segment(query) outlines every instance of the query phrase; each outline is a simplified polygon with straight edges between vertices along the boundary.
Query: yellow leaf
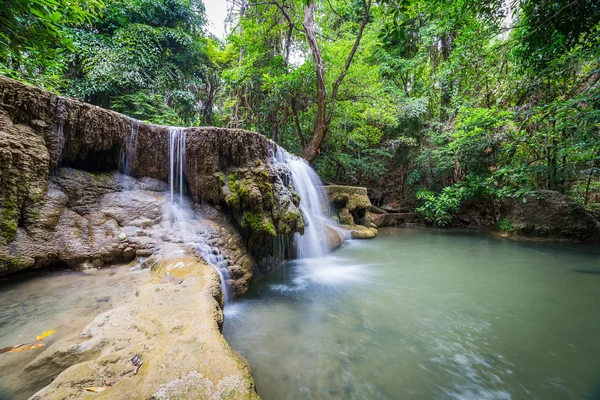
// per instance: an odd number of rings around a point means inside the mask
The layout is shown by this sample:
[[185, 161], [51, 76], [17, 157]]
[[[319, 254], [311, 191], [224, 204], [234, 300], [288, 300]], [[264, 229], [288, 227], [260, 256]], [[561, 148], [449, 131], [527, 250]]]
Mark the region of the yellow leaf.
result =
[[98, 393], [103, 391], [111, 387], [109, 386], [104, 386], [102, 387], [86, 387], [85, 390], [91, 392]]
[[55, 333], [58, 328], [59, 327], [57, 327], [52, 330], [49, 330], [36, 337], [36, 341], [39, 341]]
[[5, 347], [5, 348], [0, 349], [0, 354], [7, 352], [9, 352], [15, 349], [19, 348], [23, 346], [25, 346], [25, 344], [17, 344], [17, 345]]
[[45, 346], [45, 344], [42, 343], [31, 345], [25, 345], [17, 347], [9, 351], [12, 353], [17, 353], [22, 351], [35, 349], [40, 348]]

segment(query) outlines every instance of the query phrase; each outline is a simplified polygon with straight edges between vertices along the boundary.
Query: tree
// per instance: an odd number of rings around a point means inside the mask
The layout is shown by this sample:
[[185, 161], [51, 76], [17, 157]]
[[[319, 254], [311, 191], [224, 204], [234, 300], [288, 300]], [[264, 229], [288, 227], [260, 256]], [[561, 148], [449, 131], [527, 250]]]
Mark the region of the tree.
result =
[[174, 124], [189, 124], [210, 123], [216, 86], [214, 79], [216, 65], [209, 59], [208, 47], [215, 46], [210, 38], [205, 37], [203, 29], [205, 23], [204, 6], [201, 0], [107, 0], [103, 18], [89, 26], [79, 26], [73, 29], [72, 36], [76, 46], [69, 58], [68, 74], [71, 78], [65, 89], [67, 94], [104, 107], [111, 108], [135, 117], [157, 123]]
[[304, 147], [303, 156], [309, 162], [314, 160], [323, 142], [328, 131], [335, 108], [335, 104], [339, 88], [350, 67], [363, 35], [366, 26], [369, 20], [372, 2], [372, 0], [363, 0], [362, 3], [364, 9], [364, 13], [353, 45], [347, 57], [343, 67], [332, 86], [330, 98], [327, 101], [327, 92], [325, 84], [325, 69], [316, 34], [314, 17], [315, 13], [315, 0], [310, 0], [304, 7], [304, 20], [302, 25], [308, 42], [315, 66], [316, 87], [317, 91], [316, 101], [317, 113], [314, 130], [310, 139]]
[[[311, 127], [304, 127], [300, 122], [299, 112], [310, 107], [306, 100], [307, 94], [303, 87], [302, 93], [294, 92], [295, 98], [288, 99], [289, 114], [285, 119], [293, 122], [296, 135], [301, 144], [304, 158], [310, 161], [314, 160], [328, 132], [334, 113], [336, 101], [340, 87], [351, 66], [367, 25], [371, 18], [372, 0], [361, 1], [361, 11], [357, 30], [353, 33], [354, 37], [352, 45], [335, 79], [331, 84], [331, 90], [327, 89], [327, 71], [318, 37], [327, 26], [318, 26], [315, 20], [318, 8], [315, 0], [304, 2], [284, 0], [262, 2], [251, 2], [239, 5], [240, 10], [245, 10], [240, 21], [240, 29], [236, 32], [240, 41], [240, 63], [237, 71], [243, 70], [246, 62], [253, 63], [253, 68], [268, 69], [270, 74], [287, 75], [294, 79], [299, 77], [290, 64], [290, 56], [295, 41], [303, 41], [298, 47], [307, 46], [304, 50], [309, 53], [314, 65], [312, 78], [302, 77], [305, 85], [309, 79], [313, 82], [315, 90], [309, 103], [314, 104], [317, 111]], [[235, 126], [240, 124], [240, 105], [256, 109], [261, 107], [250, 103], [257, 97], [250, 98], [247, 94], [250, 86], [244, 86], [243, 94], [239, 92], [240, 85], [236, 85], [238, 91], [235, 95], [239, 100], [232, 116]], [[281, 120], [274, 111], [269, 111], [271, 128], [281, 125]], [[243, 43], [244, 38], [249, 32], [253, 33], [249, 42]], [[257, 51], [263, 54], [259, 62], [253, 57]], [[355, 14], [353, 8], [342, 2], [351, 14]], [[253, 78], [260, 81], [266, 72]], [[262, 46], [257, 45], [262, 38], [266, 39]], [[354, 22], [357, 16], [349, 14]], [[334, 9], [322, 12], [335, 13]], [[299, 66], [303, 74], [307, 71]], [[291, 88], [295, 83], [289, 81]], [[322, 21], [326, 24], [326, 15]]]
[[89, 24], [101, 16], [100, 12], [104, 5], [102, 0], [75, 1], [71, 0], [4, 0], [0, 9], [0, 73], [14, 78], [27, 80], [49, 88], [55, 88], [63, 78], [64, 68], [63, 56], [66, 50], [71, 50], [75, 47], [69, 33], [69, 26], [80, 24]]

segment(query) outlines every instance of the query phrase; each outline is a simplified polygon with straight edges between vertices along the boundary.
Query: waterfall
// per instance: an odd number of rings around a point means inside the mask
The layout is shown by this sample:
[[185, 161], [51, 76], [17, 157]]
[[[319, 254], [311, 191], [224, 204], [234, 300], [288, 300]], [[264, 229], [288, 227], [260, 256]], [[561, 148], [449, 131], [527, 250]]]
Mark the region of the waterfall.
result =
[[209, 245], [207, 241], [203, 243], [197, 243], [196, 249], [209, 265], [213, 267], [219, 275], [221, 282], [221, 289], [223, 293], [225, 305], [232, 299], [233, 295], [227, 282], [231, 277], [227, 268], [229, 266], [229, 262], [224, 257], [218, 249]]
[[170, 168], [169, 180], [170, 190], [170, 201], [174, 203], [174, 192], [178, 180], [179, 186], [179, 204], [183, 204], [183, 186], [184, 172], [183, 174], [185, 160], [186, 144], [186, 132], [184, 129], [176, 127], [170, 127], [169, 130]]
[[120, 161], [121, 165], [122, 173], [130, 177], [131, 168], [136, 152], [137, 147], [139, 126], [139, 121], [131, 119], [131, 130], [128, 138], [126, 142], [124, 142], [121, 148], [121, 159]]
[[121, 150], [120, 169], [123, 174], [129, 176], [131, 175], [131, 167], [133, 163], [134, 158], [137, 147], [137, 140], [138, 132], [140, 128], [140, 122], [134, 119], [131, 119], [131, 130], [127, 139], [121, 146]]
[[[226, 303], [233, 297], [227, 283], [230, 278], [227, 268], [229, 264], [217, 248], [210, 245], [208, 236], [198, 224], [202, 218], [189, 202], [184, 201], [184, 171], [186, 147], [186, 130], [178, 127], [169, 127], [169, 187], [170, 193], [168, 209], [169, 218], [173, 223], [173, 230], [178, 232], [181, 240], [189, 247], [194, 249], [219, 275], [221, 282], [221, 288]], [[178, 189], [179, 196], [176, 201], [175, 193]]]
[[316, 173], [306, 161], [291, 154], [279, 146], [275, 146], [274, 151], [274, 161], [284, 165], [290, 170], [292, 182], [296, 191], [301, 196], [300, 209], [304, 215], [305, 225], [304, 235], [296, 233], [295, 238], [298, 258], [311, 258], [323, 256], [327, 253], [327, 243], [325, 231], [325, 223], [328, 219], [324, 212], [327, 207], [327, 197], [322, 188], [322, 182]]
[[192, 206], [189, 200], [182, 202], [170, 202], [168, 206], [168, 214], [167, 219], [172, 221], [172, 229], [183, 243], [186, 248], [193, 249], [199, 255], [218, 273], [221, 283], [221, 287], [226, 305], [234, 296], [227, 282], [231, 279], [228, 269], [229, 263], [217, 248], [211, 245], [211, 240], [210, 235], [202, 224], [202, 218], [199, 214]]

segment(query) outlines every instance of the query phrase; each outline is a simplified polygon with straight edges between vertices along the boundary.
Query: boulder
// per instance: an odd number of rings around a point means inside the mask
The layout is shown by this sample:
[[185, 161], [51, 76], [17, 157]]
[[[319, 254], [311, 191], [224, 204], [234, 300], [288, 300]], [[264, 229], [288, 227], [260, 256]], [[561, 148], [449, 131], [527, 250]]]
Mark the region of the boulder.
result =
[[502, 218], [510, 222], [515, 233], [525, 236], [552, 238], [562, 238], [576, 240], [600, 239], [600, 224], [582, 206], [556, 191], [542, 190], [533, 195], [528, 197], [524, 200], [520, 199], [507, 199], [502, 206]]
[[366, 227], [370, 227], [370, 218], [368, 212], [371, 206], [367, 193], [367, 189], [363, 187], [357, 187], [337, 185], [324, 186], [324, 189], [328, 196], [330, 203], [330, 214], [334, 217], [338, 218], [339, 223], [346, 225], [362, 225]]
[[397, 226], [406, 223], [414, 223], [418, 221], [416, 214], [412, 213], [395, 213], [377, 214], [371, 213], [371, 218], [376, 227], [380, 228], [388, 226]]
[[463, 202], [456, 213], [452, 217], [451, 225], [455, 227], [478, 227], [493, 227], [499, 217], [499, 208], [496, 199], [477, 198]]
[[349, 235], [352, 239], [368, 239], [375, 238], [378, 232], [376, 228], [369, 227], [369, 228], [365, 227], [361, 225], [343, 225], [342, 228], [348, 231]]
[[328, 249], [331, 251], [336, 249], [342, 246], [344, 242], [344, 235], [340, 229], [332, 225], [324, 224]]

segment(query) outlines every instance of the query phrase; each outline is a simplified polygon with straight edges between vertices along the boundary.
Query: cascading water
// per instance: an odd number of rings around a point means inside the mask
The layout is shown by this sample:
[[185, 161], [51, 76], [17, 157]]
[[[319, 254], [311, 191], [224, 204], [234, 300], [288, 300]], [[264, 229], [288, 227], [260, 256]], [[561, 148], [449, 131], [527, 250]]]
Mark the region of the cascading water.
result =
[[328, 219], [325, 214], [325, 210], [327, 206], [326, 200], [326, 196], [322, 189], [322, 182], [316, 173], [306, 161], [291, 154], [279, 146], [275, 146], [273, 150], [275, 162], [285, 165], [290, 170], [292, 182], [301, 199], [300, 208], [304, 216], [305, 222], [305, 228], [303, 236], [297, 233], [295, 237], [298, 258], [310, 258], [321, 257], [327, 253], [325, 230], [325, 223]]
[[183, 170], [185, 161], [186, 141], [186, 133], [184, 129], [176, 127], [170, 127], [169, 130], [170, 172], [169, 176], [170, 192], [170, 201], [174, 203], [174, 192], [178, 181], [179, 183], [179, 204], [182, 204], [183, 200], [183, 183], [184, 175]]
[[129, 176], [131, 171], [131, 167], [136, 153], [138, 138], [139, 125], [139, 121], [131, 119], [131, 130], [127, 142], [122, 146], [121, 153], [121, 167], [122, 173]]
[[[186, 132], [184, 128], [172, 127], [169, 130], [169, 173], [170, 201], [168, 207], [169, 219], [173, 220], [173, 228], [179, 235], [181, 240], [188, 246], [195, 249], [206, 262], [213, 267], [220, 277], [222, 289], [226, 304], [232, 297], [227, 282], [231, 278], [227, 269], [228, 263], [219, 250], [209, 244], [209, 239], [198, 224], [202, 219], [189, 203], [184, 200], [184, 173], [186, 146]], [[179, 191], [179, 198], [175, 198], [175, 191]]]

